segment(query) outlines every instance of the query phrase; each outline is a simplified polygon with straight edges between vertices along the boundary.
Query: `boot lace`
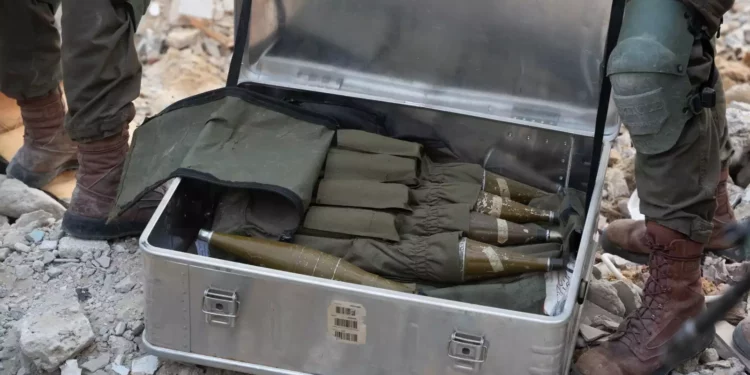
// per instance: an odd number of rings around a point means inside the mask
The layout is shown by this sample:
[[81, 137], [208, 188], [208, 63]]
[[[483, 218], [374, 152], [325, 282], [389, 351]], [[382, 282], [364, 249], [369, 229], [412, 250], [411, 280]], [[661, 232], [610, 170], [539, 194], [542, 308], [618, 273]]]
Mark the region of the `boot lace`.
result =
[[658, 245], [648, 240], [647, 246], [653, 250], [650, 257], [649, 264], [650, 275], [643, 289], [644, 295], [644, 299], [641, 307], [634, 311], [627, 319], [624, 325], [622, 338], [630, 340], [640, 344], [643, 337], [651, 337], [652, 331], [660, 311], [664, 308], [664, 300], [661, 296], [671, 291], [671, 288], [666, 281], [670, 278], [670, 258], [664, 246]]

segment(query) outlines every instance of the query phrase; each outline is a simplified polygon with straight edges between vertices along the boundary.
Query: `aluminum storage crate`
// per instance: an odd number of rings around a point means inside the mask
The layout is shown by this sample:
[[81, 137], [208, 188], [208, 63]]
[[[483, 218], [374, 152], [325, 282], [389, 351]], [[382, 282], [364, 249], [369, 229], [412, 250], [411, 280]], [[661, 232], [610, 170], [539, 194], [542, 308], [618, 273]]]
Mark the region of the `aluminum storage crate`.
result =
[[[416, 1], [392, 0], [256, 0], [252, 2], [249, 43], [243, 57], [241, 79], [283, 94], [306, 93], [328, 98], [344, 98], [357, 105], [416, 118], [448, 137], [471, 141], [465, 132], [475, 130], [500, 150], [511, 153], [534, 173], [521, 176], [506, 164], [492, 166], [492, 156], [486, 158], [486, 167], [525, 181], [542, 180], [587, 191], [590, 203], [563, 314], [544, 316], [377, 289], [204, 257], [187, 252], [197, 238], [197, 230], [210, 222], [210, 185], [190, 180], [175, 180], [140, 240], [145, 262], [146, 329], [142, 339], [148, 350], [160, 357], [257, 374], [375, 375], [380, 374], [559, 374], [568, 372], [596, 244], [598, 211], [611, 140], [617, 134], [618, 124], [602, 69], [616, 34], [622, 6], [608, 1], [480, 0], [462, 3], [446, 0]], [[359, 345], [337, 342], [328, 331], [329, 308], [355, 308], [363, 328]], [[484, 148], [468, 159], [487, 156]]]

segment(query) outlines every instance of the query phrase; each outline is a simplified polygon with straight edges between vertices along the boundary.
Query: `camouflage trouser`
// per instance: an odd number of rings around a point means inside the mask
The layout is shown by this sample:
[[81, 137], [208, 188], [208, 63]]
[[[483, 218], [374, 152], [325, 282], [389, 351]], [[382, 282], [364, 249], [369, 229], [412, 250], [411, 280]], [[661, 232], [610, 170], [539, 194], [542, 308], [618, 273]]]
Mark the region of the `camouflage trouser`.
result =
[[[712, 221], [716, 207], [715, 194], [722, 167], [725, 167], [733, 152], [728, 136], [728, 130], [726, 124], [726, 106], [723, 89], [719, 78], [716, 88], [717, 92], [717, 103], [715, 108], [704, 110], [689, 120], [684, 127], [677, 143], [669, 150], [660, 154], [650, 155], [637, 152], [635, 168], [636, 181], [641, 202], [640, 209], [647, 219], [687, 235], [694, 241], [705, 243], [709, 240], [712, 229]], [[694, 84], [706, 81], [710, 73], [711, 57], [704, 52], [702, 47], [698, 41], [693, 47], [687, 73]]]
[[66, 1], [63, 6], [62, 27], [62, 49], [60, 35], [55, 27], [54, 13], [60, 4], [61, 0], [0, 0], [0, 91], [11, 98], [24, 99], [45, 95], [56, 87], [63, 80], [69, 110], [64, 124], [71, 138], [78, 141], [90, 141], [118, 134], [134, 115], [133, 101], [140, 93], [141, 68], [134, 44], [134, 35], [137, 24], [149, 0], [78, 0]]

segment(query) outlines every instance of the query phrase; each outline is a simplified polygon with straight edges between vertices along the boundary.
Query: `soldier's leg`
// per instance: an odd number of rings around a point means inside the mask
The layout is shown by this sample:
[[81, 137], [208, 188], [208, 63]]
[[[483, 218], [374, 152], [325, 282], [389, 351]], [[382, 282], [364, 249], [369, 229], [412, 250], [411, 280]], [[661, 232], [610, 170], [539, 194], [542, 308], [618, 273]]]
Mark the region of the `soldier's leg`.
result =
[[24, 124], [24, 144], [11, 161], [6, 171], [9, 177], [18, 179], [30, 186], [41, 188], [63, 171], [77, 167], [75, 144], [64, 134], [63, 127], [65, 108], [59, 86], [61, 77], [60, 60], [60, 37], [55, 25], [54, 13], [59, 4], [59, 0], [47, 1], [34, 1], [0, 0], [0, 90], [6, 95], [17, 100], [20, 107]]
[[[650, 276], [644, 288], [644, 305], [628, 317], [615, 337], [607, 343], [584, 354], [576, 364], [583, 374], [650, 374], [661, 369], [660, 355], [666, 344], [684, 322], [700, 313], [704, 308], [704, 297], [700, 281], [700, 259], [706, 243], [710, 240], [713, 228], [712, 221], [717, 207], [715, 195], [722, 170], [722, 137], [725, 125], [717, 119], [722, 107], [716, 105], [714, 92], [718, 78], [713, 62], [713, 48], [708, 34], [701, 31], [700, 17], [676, 1], [631, 0], [626, 7], [622, 36], [610, 60], [610, 74], [616, 103], [624, 124], [630, 131], [637, 152], [635, 170], [642, 212], [646, 217], [646, 223], [630, 221], [614, 222], [603, 236], [639, 249], [650, 256], [648, 261]], [[709, 346], [712, 336], [701, 338], [701, 345]]]
[[128, 149], [128, 124], [134, 118], [135, 110], [132, 101], [139, 96], [142, 72], [134, 44], [134, 36], [139, 17], [145, 8], [145, 1], [102, 0], [76, 0], [63, 3], [63, 47], [62, 58], [65, 75], [65, 89], [69, 105], [65, 126], [72, 138], [80, 143], [78, 158], [80, 165], [77, 177], [77, 184], [70, 206], [63, 219], [63, 229], [72, 236], [91, 239], [108, 239], [141, 233], [161, 197], [160, 193], [144, 198], [141, 203], [115, 220], [108, 222], [107, 217], [113, 206]]

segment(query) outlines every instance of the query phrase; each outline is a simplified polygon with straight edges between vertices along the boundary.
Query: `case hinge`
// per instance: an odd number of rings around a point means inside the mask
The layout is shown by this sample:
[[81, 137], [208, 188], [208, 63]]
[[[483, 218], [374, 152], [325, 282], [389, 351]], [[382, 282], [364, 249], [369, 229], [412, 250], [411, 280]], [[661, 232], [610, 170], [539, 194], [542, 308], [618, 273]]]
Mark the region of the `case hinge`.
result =
[[478, 371], [486, 359], [488, 346], [484, 338], [480, 336], [472, 335], [456, 331], [452, 334], [448, 349], [448, 356], [455, 361], [454, 366], [459, 369], [468, 370], [474, 372]]
[[211, 288], [209, 288], [204, 291], [202, 311], [205, 315], [205, 320], [207, 323], [234, 327], [240, 304], [236, 292], [232, 291], [227, 291]]

